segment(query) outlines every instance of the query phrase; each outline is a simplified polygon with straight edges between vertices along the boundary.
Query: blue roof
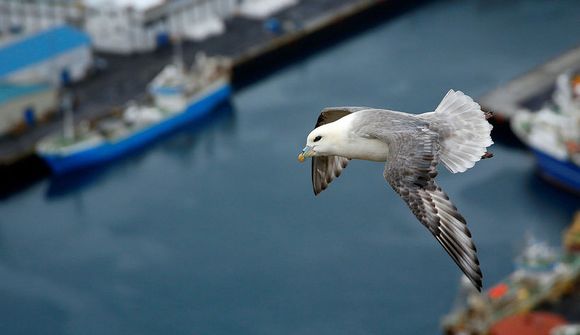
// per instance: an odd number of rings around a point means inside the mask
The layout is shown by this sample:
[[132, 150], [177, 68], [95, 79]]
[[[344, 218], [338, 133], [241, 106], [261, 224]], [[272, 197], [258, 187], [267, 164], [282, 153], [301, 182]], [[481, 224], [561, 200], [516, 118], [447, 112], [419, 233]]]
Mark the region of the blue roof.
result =
[[49, 59], [80, 46], [90, 45], [90, 39], [87, 34], [69, 26], [64, 25], [52, 28], [24, 38], [15, 42], [11, 42], [4, 46], [0, 47], [0, 77], [2, 77], [26, 67]]
[[0, 82], [0, 105], [1, 105], [11, 100], [24, 96], [38, 92], [46, 90], [50, 88], [50, 86], [46, 84], [14, 85], [15, 84], [4, 83]]

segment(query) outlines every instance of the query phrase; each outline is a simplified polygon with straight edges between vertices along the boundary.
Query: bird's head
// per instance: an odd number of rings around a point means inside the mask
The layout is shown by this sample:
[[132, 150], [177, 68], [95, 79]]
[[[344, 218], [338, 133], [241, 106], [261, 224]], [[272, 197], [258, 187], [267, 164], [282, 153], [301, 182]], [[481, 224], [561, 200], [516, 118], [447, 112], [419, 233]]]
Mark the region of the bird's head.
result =
[[308, 136], [306, 145], [298, 157], [299, 162], [303, 162], [307, 158], [317, 156], [324, 156], [333, 155], [336, 147], [339, 141], [339, 135], [331, 124], [321, 126], [313, 130]]

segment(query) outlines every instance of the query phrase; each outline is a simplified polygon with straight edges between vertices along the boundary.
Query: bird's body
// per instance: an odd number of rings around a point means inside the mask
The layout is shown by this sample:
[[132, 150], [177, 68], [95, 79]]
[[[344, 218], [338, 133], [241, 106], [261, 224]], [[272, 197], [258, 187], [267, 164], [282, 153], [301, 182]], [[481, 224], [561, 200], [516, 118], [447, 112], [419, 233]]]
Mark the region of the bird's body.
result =
[[453, 173], [462, 172], [470, 168], [486, 154], [486, 148], [493, 143], [490, 136], [491, 128], [478, 104], [461, 92], [450, 90], [435, 111], [418, 115], [365, 107], [348, 107], [328, 108], [322, 111], [315, 129], [308, 135], [306, 147], [298, 158], [312, 157], [312, 181], [315, 194], [319, 194], [339, 175], [351, 159], [357, 159], [386, 162], [383, 175], [392, 188], [399, 194], [422, 224], [428, 229], [477, 288], [481, 289], [481, 272], [473, 243], [465, 220], [434, 180], [437, 174], [436, 165], [440, 162]]

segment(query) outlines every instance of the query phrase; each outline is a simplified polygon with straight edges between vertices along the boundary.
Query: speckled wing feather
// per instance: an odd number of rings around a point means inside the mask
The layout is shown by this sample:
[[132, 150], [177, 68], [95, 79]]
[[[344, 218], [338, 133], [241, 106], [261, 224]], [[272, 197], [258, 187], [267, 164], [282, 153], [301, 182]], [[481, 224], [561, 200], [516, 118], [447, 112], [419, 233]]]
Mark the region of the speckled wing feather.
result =
[[390, 139], [389, 144], [390, 150], [384, 172], [384, 177], [394, 190], [399, 194], [422, 224], [427, 227], [437, 240], [480, 292], [482, 285], [482, 274], [480, 269], [475, 247], [471, 239], [471, 234], [466, 225], [466, 221], [449, 199], [445, 192], [433, 181], [437, 174], [436, 168], [438, 161], [439, 146], [437, 133], [431, 131], [425, 127], [418, 126], [414, 134], [400, 134], [396, 140]]
[[[343, 169], [347, 166], [349, 159], [344, 157], [336, 156], [319, 156], [312, 158], [312, 180], [313, 190], [316, 196], [317, 195], [327, 188], [330, 183], [341, 174]], [[366, 107], [332, 107], [323, 109], [318, 118], [315, 128], [335, 121], [351, 113], [362, 110], [369, 109]]]
[[349, 159], [339, 156], [328, 156], [322, 157], [313, 157], [312, 168], [312, 182], [315, 195], [317, 195], [327, 188], [330, 183], [341, 175], [342, 171], [348, 164]]

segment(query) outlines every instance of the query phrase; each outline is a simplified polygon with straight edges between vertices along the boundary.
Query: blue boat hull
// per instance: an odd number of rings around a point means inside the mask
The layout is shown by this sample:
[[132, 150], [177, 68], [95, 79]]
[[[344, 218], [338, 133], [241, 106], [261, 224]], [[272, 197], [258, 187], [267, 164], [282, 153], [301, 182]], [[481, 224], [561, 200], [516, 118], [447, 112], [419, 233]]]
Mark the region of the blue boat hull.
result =
[[550, 181], [554, 182], [563, 187], [572, 191], [580, 194], [580, 167], [579, 167], [568, 161], [560, 161], [538, 150], [532, 150], [536, 158], [541, 175]]
[[128, 137], [115, 142], [108, 142], [102, 145], [66, 156], [56, 155], [39, 154], [47, 163], [54, 174], [58, 175], [108, 162], [140, 148], [162, 136], [169, 134], [181, 126], [194, 122], [202, 118], [208, 114], [218, 106], [229, 98], [231, 94], [231, 89], [230, 85], [224, 85], [200, 100], [189, 105], [185, 111], [154, 125], [138, 131]]

